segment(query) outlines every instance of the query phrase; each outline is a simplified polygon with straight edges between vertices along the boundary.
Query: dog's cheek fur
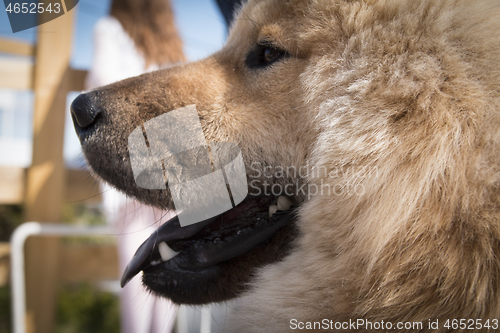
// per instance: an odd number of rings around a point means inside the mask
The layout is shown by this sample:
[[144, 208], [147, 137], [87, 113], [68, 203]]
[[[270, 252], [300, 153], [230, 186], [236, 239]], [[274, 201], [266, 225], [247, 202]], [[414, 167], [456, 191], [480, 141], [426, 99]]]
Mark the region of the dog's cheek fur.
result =
[[[339, 5], [337, 16], [341, 21], [345, 42], [343, 49], [324, 56], [318, 56], [301, 76], [307, 94], [305, 101], [320, 120], [320, 133], [309, 162], [318, 173], [310, 175], [309, 184], [323, 191], [302, 206], [300, 224], [302, 235], [294, 252], [285, 261], [262, 270], [252, 292], [243, 297], [234, 316], [239, 332], [286, 332], [291, 318], [301, 321], [320, 321], [325, 318], [337, 321], [364, 318], [374, 321], [423, 321], [456, 318], [498, 318], [500, 314], [500, 269], [498, 261], [500, 254], [500, 198], [498, 191], [500, 180], [498, 145], [500, 137], [500, 78], [496, 66], [500, 64], [499, 5], [493, 2], [445, 1], [435, 5], [432, 1], [399, 3], [380, 0], [375, 6], [355, 2]], [[318, 42], [325, 29], [316, 27], [305, 36]], [[484, 17], [485, 11], [494, 12], [489, 19]]]
[[[290, 173], [291, 177], [274, 177], [275, 170], [265, 168], [278, 165], [291, 166], [296, 170], [305, 163], [307, 152], [317, 134], [303, 126], [310, 116], [299, 103], [302, 99], [301, 94], [287, 95], [280, 93], [285, 90], [299, 92], [297, 78], [303, 63], [297, 63], [285, 73], [278, 68], [262, 73], [255, 72], [248, 75], [239, 63], [232, 59], [229, 51], [223, 50], [213, 56], [198, 62], [147, 74], [116, 83], [92, 92], [97, 106], [103, 111], [98, 132], [88, 139], [82, 148], [91, 166], [99, 176], [129, 195], [137, 197], [142, 202], [162, 208], [173, 208], [168, 190], [145, 190], [136, 186], [130, 165], [128, 150], [128, 135], [141, 124], [162, 114], [187, 105], [195, 104], [207, 142], [232, 142], [240, 145], [251, 183], [261, 192], [264, 185], [291, 183], [298, 184], [302, 181], [295, 172]], [[262, 84], [277, 76], [283, 79]]]
[[[143, 191], [136, 188], [127, 161], [127, 136], [136, 126], [165, 112], [190, 104], [196, 104], [207, 140], [236, 142], [241, 146], [248, 171], [256, 171], [258, 182], [286, 182], [295, 180], [265, 178], [265, 166], [309, 166], [308, 186], [317, 190], [301, 208], [299, 225], [301, 236], [291, 254], [282, 262], [261, 269], [250, 291], [242, 298], [228, 332], [287, 332], [292, 318], [302, 321], [319, 321], [325, 318], [337, 321], [364, 318], [374, 321], [425, 321], [429, 319], [496, 318], [500, 316], [499, 263], [500, 250], [499, 145], [500, 139], [500, 44], [499, 6], [495, 0], [349, 1], [252, 1], [243, 10], [225, 49], [206, 60], [138, 77], [100, 89], [106, 108], [117, 113], [107, 115], [99, 138], [106, 146], [98, 151], [88, 150], [86, 154], [103, 162], [93, 167], [111, 170], [104, 178], [147, 203], [161, 207], [168, 206], [168, 193]], [[266, 20], [279, 25], [286, 39], [297, 42], [295, 58], [261, 72], [246, 71], [241, 60]]]

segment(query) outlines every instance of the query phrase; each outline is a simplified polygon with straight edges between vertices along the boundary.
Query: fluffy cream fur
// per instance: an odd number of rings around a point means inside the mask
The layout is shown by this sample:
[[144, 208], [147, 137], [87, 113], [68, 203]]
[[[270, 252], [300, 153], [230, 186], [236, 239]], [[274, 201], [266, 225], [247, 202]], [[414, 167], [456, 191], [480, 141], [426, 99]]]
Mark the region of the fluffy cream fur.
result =
[[[500, 213], [499, 188], [500, 146], [500, 3], [496, 1], [476, 1], [432, 0], [406, 1], [382, 0], [378, 1], [312, 1], [281, 4], [277, 1], [255, 2], [242, 10], [240, 20], [247, 16], [266, 27], [266, 14], [278, 7], [281, 14], [276, 22], [300, 52], [307, 52], [307, 63], [299, 77], [304, 106], [310, 116], [307, 130], [318, 134], [311, 147], [308, 163], [318, 174], [310, 176], [307, 182], [317, 184], [325, 192], [305, 202], [300, 215], [301, 236], [293, 254], [279, 264], [263, 269], [252, 290], [241, 300], [235, 332], [288, 332], [290, 319], [301, 321], [320, 321], [325, 318], [340, 321], [362, 318], [379, 322], [422, 321], [426, 332], [428, 321], [440, 320], [440, 332], [447, 319], [494, 319], [500, 317]], [[327, 189], [357, 189], [357, 193], [327, 194]]]
[[[96, 92], [108, 112], [103, 130], [87, 140], [86, 155], [98, 174], [128, 193], [154, 206], [172, 207], [168, 192], [156, 193], [136, 188], [130, 169], [125, 168], [127, 135], [143, 122], [169, 110], [196, 103], [207, 139], [240, 143], [248, 171], [256, 171], [254, 179], [279, 184], [307, 184], [309, 193], [296, 192], [296, 199], [301, 202], [298, 226], [300, 233], [293, 250], [283, 261], [261, 268], [228, 322], [227, 332], [266, 333], [290, 332], [290, 319], [306, 322], [326, 320], [340, 321], [366, 319], [375, 322], [423, 322], [423, 332], [430, 331], [427, 321], [439, 319], [441, 332], [447, 319], [500, 319], [500, 2], [494, 0], [252, 0], [242, 8], [225, 48], [205, 60], [123, 81]], [[266, 68], [248, 68], [245, 58], [258, 43], [270, 43], [290, 55]], [[308, 174], [265, 179], [262, 174], [266, 167], [308, 167]]]

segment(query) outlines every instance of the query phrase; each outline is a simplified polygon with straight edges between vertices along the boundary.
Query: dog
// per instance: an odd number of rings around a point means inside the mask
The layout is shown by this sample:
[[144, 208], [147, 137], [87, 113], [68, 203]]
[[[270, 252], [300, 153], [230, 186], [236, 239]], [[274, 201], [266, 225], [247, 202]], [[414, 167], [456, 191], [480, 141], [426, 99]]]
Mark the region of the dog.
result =
[[[497, 329], [500, 309], [500, 2], [493, 0], [250, 0], [241, 8], [223, 49], [203, 60], [138, 76], [82, 94], [72, 103], [72, 117], [88, 163], [98, 177], [147, 204], [165, 209], [175, 209], [170, 189], [145, 189], [136, 184], [127, 143], [131, 133], [148, 121], [172, 111], [195, 105], [206, 141], [237, 143], [247, 171], [248, 195], [244, 201], [221, 215], [182, 228], [175, 217], [141, 246], [124, 275], [123, 283], [142, 270], [144, 284], [151, 292], [182, 304], [201, 304], [239, 298], [227, 326], [227, 332], [352, 331], [435, 332]], [[160, 244], [164, 243], [177, 255], [164, 262]]]

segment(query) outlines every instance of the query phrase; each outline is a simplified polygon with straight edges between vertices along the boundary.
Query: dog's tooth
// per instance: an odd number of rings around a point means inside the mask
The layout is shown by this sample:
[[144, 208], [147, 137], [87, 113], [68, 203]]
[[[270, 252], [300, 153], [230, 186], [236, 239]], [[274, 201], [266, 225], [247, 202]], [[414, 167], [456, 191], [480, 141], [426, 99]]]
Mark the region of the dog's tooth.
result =
[[150, 262], [151, 266], [155, 266], [163, 262], [161, 259], [160, 260], [154, 261], [152, 261]]
[[166, 243], [167, 242], [161, 242], [158, 246], [158, 248], [162, 261], [167, 261], [175, 257], [175, 256], [179, 254], [179, 252], [176, 252], [171, 249]]
[[278, 208], [278, 206], [274, 205], [270, 205], [269, 208], [269, 218], [271, 218], [274, 214], [275, 213], [277, 212]]
[[278, 210], [282, 211], [286, 211], [287, 210], [291, 207], [292, 203], [292, 201], [288, 198], [284, 196], [279, 196], [277, 202], [277, 206]]

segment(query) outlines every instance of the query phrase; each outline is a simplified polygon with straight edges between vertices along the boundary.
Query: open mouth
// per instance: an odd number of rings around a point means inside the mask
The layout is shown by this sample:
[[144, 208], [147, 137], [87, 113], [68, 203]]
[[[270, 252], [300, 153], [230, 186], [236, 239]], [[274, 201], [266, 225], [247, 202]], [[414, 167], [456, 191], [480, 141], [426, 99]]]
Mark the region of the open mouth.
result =
[[282, 259], [288, 252], [291, 242], [298, 235], [294, 222], [294, 203], [290, 198], [283, 196], [276, 198], [267, 196], [249, 197], [232, 209], [220, 215], [182, 228], [176, 216], [157, 229], [139, 248], [123, 274], [121, 282], [123, 287], [132, 278], [143, 270], [143, 283], [154, 293], [169, 298], [178, 303], [197, 304], [221, 301], [237, 296], [245, 287], [256, 268]]

